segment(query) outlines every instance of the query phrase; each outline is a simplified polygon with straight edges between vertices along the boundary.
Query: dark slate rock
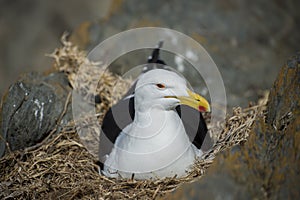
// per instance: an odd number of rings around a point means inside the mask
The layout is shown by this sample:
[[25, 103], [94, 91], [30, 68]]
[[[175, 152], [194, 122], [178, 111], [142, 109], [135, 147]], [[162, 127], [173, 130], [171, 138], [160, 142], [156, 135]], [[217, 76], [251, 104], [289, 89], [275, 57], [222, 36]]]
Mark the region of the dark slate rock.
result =
[[[21, 79], [11, 86], [3, 99], [1, 115], [1, 135], [9, 145], [11, 150], [17, 150], [34, 145], [42, 141], [55, 126], [59, 117], [63, 111], [66, 99], [68, 94], [71, 90], [66, 76], [62, 73], [53, 73], [47, 76], [44, 76], [39, 73], [30, 73], [24, 75]], [[62, 126], [72, 119], [71, 107], [69, 103], [68, 109], [61, 122]], [[3, 140], [0, 141], [0, 157], [5, 153], [5, 144]]]

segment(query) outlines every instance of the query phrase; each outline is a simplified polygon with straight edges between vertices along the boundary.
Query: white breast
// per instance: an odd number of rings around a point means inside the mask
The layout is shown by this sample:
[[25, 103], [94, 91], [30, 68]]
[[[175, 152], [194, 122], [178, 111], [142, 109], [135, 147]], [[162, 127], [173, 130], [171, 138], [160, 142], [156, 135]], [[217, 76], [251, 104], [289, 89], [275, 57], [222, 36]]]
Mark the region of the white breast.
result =
[[181, 120], [175, 111], [154, 111], [145, 115], [140, 117], [140, 119], [149, 117], [152, 120], [150, 124], [138, 124], [134, 122], [126, 127], [119, 136], [112, 151], [108, 156], [104, 164], [104, 168], [103, 172], [106, 176], [113, 177], [131, 178], [133, 173], [136, 179], [163, 178], [163, 177], [184, 176], [191, 165], [193, 164], [195, 157], [202, 153], [200, 149], [199, 151], [189, 140], [187, 136]]

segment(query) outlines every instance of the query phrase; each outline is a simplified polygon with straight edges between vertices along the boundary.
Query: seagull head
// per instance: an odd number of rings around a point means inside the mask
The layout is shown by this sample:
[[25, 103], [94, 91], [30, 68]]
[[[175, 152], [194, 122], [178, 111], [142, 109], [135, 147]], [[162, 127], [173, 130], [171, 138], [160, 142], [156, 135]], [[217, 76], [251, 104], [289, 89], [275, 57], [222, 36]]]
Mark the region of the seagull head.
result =
[[201, 112], [210, 112], [210, 106], [207, 100], [203, 97], [193, 92], [188, 88], [186, 80], [174, 72], [162, 69], [154, 69], [149, 71], [142, 75], [137, 82], [134, 95], [135, 99], [135, 109], [138, 111], [146, 111], [154, 106], [166, 110], [170, 110], [181, 104], [189, 106]]

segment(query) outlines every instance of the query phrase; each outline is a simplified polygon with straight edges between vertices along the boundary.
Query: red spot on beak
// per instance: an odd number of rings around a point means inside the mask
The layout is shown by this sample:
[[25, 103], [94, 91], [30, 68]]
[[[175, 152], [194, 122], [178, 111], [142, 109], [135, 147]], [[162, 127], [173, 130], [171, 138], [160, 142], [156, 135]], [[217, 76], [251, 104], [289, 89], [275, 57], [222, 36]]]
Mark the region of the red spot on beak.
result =
[[206, 112], [206, 108], [202, 106], [199, 106], [198, 109], [200, 112]]

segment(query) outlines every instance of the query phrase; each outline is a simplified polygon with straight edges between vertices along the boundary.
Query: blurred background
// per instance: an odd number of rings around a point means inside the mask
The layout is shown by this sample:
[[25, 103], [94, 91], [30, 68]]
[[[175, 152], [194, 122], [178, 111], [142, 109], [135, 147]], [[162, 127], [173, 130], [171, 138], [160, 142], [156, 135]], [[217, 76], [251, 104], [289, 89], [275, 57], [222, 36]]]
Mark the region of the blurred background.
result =
[[71, 39], [82, 48], [88, 50], [111, 35], [130, 28], [148, 26], [156, 26], [172, 28], [190, 36], [202, 44], [214, 60], [223, 76], [228, 97], [229, 106], [246, 106], [249, 101], [255, 101], [262, 95], [263, 91], [270, 88], [280, 68], [290, 56], [294, 55], [299, 49], [300, 36], [299, 32], [300, 26], [300, 1], [294, 0], [283, 1], [279, 0], [229, 0], [217, 1], [191, 0], [187, 1], [173, 0], [157, 1], [159, 0], [145, 1], [131, 0], [127, 1], [119, 0], [93, 0], [83, 1], [77, 0], [47, 1], [29, 0], [25, 1], [7, 0], [0, 0], [0, 95], [2, 96], [11, 83], [17, 80], [20, 74], [31, 71], [44, 71], [51, 67], [52, 60], [44, 55], [51, 52], [60, 45], [60, 38], [64, 31], [71, 32]]
[[[11, 84], [23, 73], [34, 71], [45, 71], [51, 68], [53, 60], [44, 55], [53, 52], [55, 48], [60, 47], [60, 38], [64, 32], [69, 32], [71, 40], [85, 50], [89, 50], [109, 36], [131, 28], [150, 26], [166, 27], [185, 33], [202, 44], [218, 66], [224, 80], [229, 108], [236, 106], [247, 106], [250, 101], [256, 101], [263, 95], [265, 91], [270, 89], [280, 69], [286, 62], [289, 57], [295, 55], [300, 45], [300, 0], [294, 0], [224, 0], [220, 1], [214, 0], [207, 1], [201, 0], [166, 0], [162, 1], [156, 0], [146, 1], [132, 0], [90, 0], [86, 1], [78, 0], [45, 1], [31, 0], [23, 1], [11, 0], [0, 0], [0, 96], [2, 96]], [[229, 177], [228, 171], [222, 169], [216, 174], [213, 167], [211, 176], [207, 176], [202, 179], [205, 184], [200, 187], [201, 181], [188, 185], [181, 190], [177, 190], [174, 197], [193, 199], [198, 199], [204, 194], [207, 199], [232, 199], [237, 196], [241, 199], [251, 199], [251, 195], [244, 195], [248, 192], [243, 186], [248, 180], [243, 172], [236, 173], [239, 178], [245, 178], [244, 182], [239, 183]], [[286, 177], [293, 184], [294, 178]], [[235, 163], [233, 162], [232, 168], [237, 169]], [[298, 187], [293, 188], [298, 195]], [[262, 193], [259, 189], [252, 193]], [[251, 183], [256, 184], [257, 180], [253, 179]], [[263, 168], [268, 171], [268, 166], [263, 166]], [[282, 195], [287, 196], [284, 189]], [[263, 177], [268, 176], [262, 173]], [[142, 57], [136, 59], [146, 59]]]

